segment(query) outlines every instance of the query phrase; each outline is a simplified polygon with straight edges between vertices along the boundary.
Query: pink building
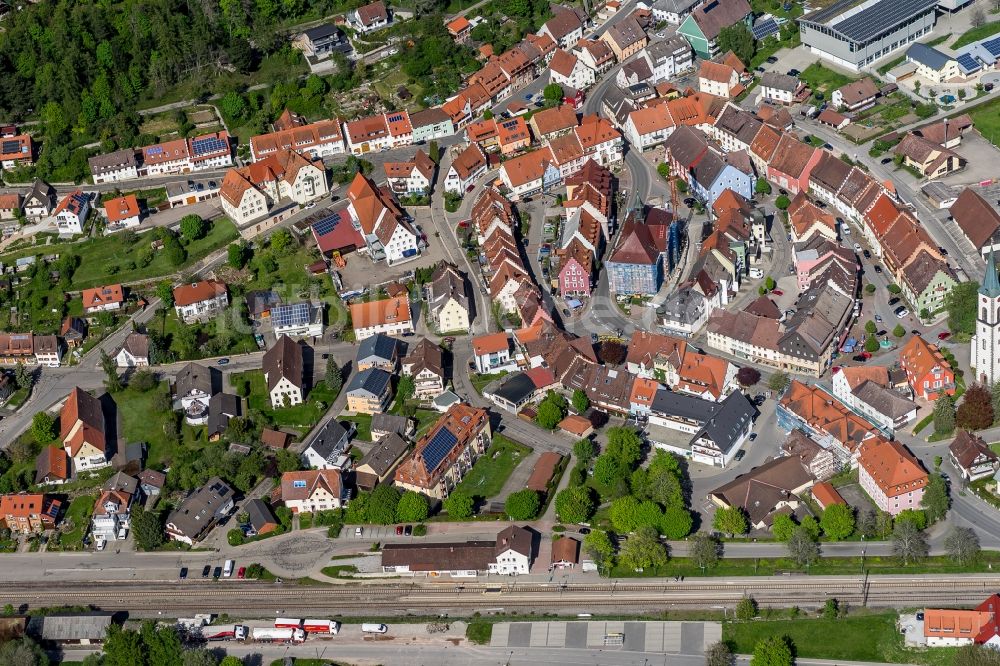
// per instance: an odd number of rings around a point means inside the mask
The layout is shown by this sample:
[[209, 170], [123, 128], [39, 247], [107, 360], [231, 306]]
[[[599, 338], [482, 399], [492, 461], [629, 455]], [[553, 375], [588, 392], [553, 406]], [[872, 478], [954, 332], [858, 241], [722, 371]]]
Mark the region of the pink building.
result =
[[849, 273], [854, 273], [861, 269], [853, 251], [823, 237], [815, 236], [805, 246], [795, 251], [793, 260], [796, 274], [798, 287], [801, 292], [808, 289], [812, 280], [819, 276], [833, 263], [838, 263]]
[[574, 237], [564, 250], [560, 251], [560, 265], [558, 277], [560, 296], [590, 296], [593, 259], [591, 252], [578, 238]]
[[794, 195], [801, 191], [808, 191], [810, 174], [824, 152], [798, 140], [794, 135], [786, 133], [782, 135], [778, 145], [772, 156], [767, 168], [767, 180]]
[[888, 441], [881, 438], [872, 438], [862, 444], [858, 459], [860, 484], [873, 500], [879, 509], [895, 516], [907, 509], [920, 509], [920, 503], [928, 482], [928, 475], [920, 463], [903, 445], [896, 441]]

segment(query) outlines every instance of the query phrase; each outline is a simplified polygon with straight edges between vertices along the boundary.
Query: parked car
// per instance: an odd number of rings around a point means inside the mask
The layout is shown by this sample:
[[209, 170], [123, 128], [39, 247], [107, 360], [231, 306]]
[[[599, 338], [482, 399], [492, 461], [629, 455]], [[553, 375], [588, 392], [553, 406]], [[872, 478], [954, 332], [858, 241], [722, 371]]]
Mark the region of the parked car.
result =
[[888, 304], [889, 306], [893, 306], [899, 303], [901, 298], [897, 297], [892, 297], [894, 298], [889, 299]]
[[894, 311], [895, 316], [900, 319], [905, 317], [910, 314], [907, 308], [901, 306], [901, 307]]
[[910, 334], [917, 336], [922, 335], [920, 331], [916, 329], [912, 329], [910, 332], [912, 333]]
[[778, 62], [778, 58], [775, 56], [771, 56], [766, 59], [766, 63], [770, 64], [774, 64]]
[[948, 252], [946, 248], [942, 247], [938, 248], [940, 254], [943, 256], [948, 256]]
[[762, 66], [758, 66], [760, 67], [757, 67], [755, 71], [756, 71], [759, 73], [765, 73], [766, 71], [766, 69]]
[[778, 289], [774, 289], [771, 293], [777, 296], [783, 296], [783, 291], [782, 291]]
[[860, 253], [862, 250], [862, 248], [859, 243], [854, 243], [853, 247], [854, 247], [855, 252]]
[[355, 532], [355, 536], [358, 537], [362, 537], [364, 533], [364, 528], [360, 526], [356, 528]]
[[734, 458], [734, 461], [738, 462], [742, 460], [743, 459], [745, 455], [745, 451], [741, 448], [736, 454]]
[[221, 366], [224, 366], [229, 364], [230, 360], [229, 358], [222, 358], [218, 359], [217, 364]]
[[407, 536], [411, 536], [413, 531], [413, 527], [410, 525], [406, 525], [404, 528], [404, 535]]
[[749, 441], [755, 441], [756, 437], [757, 439], [757, 434], [756, 432], [752, 432], [749, 437]]
[[874, 318], [876, 323], [882, 323], [882, 319], [879, 314], [875, 314]]
[[240, 567], [238, 570], [237, 574], [237, 578], [240, 579], [245, 579], [246, 575], [246, 567]]
[[222, 567], [220, 566], [216, 566], [213, 571], [213, 577], [214, 579], [218, 579], [221, 577], [222, 573]]
[[202, 578], [206, 578], [210, 575], [211, 571], [211, 565], [205, 565], [202, 570], [202, 575], [201, 573]]
[[833, 150], [833, 146], [832, 145], [828, 143], [824, 143], [823, 146], [824, 149], [832, 151]]
[[938, 337], [938, 339], [942, 341], [946, 340], [951, 337], [951, 333], [946, 331], [945, 332], [939, 333], [937, 337]]
[[798, 77], [801, 72], [797, 69], [793, 68], [793, 69], [788, 70], [787, 75], [789, 76]]
[[863, 256], [867, 259], [871, 259], [871, 254], [869, 250], [865, 249], [862, 252]]
[[893, 158], [889, 157], [887, 157], [880, 160], [880, 164], [885, 165], [889, 164], [893, 162]]
[[188, 568], [183, 566], [180, 570], [179, 575], [179, 579], [181, 580], [185, 580], [188, 576]]
[[852, 357], [855, 362], [863, 363], [867, 361], [867, 358], [859, 354]]
[[874, 272], [878, 274], [882, 274], [883, 270], [880, 265], [874, 265], [873, 268]]
[[399, 536], [403, 535], [403, 526], [401, 525], [397, 525], [396, 528], [395, 532], [397, 536]]

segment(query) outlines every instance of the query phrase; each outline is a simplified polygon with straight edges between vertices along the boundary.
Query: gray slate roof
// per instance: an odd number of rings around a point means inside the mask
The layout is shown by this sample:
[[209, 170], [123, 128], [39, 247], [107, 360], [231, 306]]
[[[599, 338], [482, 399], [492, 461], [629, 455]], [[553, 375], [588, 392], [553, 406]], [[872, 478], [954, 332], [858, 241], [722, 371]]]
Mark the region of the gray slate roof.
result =
[[367, 393], [376, 396], [383, 396], [387, 390], [392, 376], [387, 372], [379, 368], [370, 368], [354, 374], [346, 390], [348, 394]]
[[363, 340], [359, 345], [356, 360], [359, 363], [366, 360], [383, 360], [390, 363], [394, 357], [398, 352], [398, 340], [380, 333]]

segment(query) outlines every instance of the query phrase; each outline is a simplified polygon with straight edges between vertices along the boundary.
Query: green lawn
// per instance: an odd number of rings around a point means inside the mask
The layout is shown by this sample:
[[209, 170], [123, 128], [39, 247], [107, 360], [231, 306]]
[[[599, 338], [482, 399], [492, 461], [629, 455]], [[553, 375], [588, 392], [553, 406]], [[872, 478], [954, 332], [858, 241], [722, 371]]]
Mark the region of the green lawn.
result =
[[1000, 146], [1000, 100], [994, 100], [978, 106], [969, 112], [976, 128], [980, 133], [984, 137], [996, 146]]
[[477, 460], [473, 467], [455, 489], [467, 493], [471, 496], [479, 498], [491, 498], [498, 494], [515, 468], [531, 451], [530, 447], [513, 441], [501, 435], [493, 435], [493, 442], [484, 455]]
[[15, 410], [21, 406], [26, 400], [30, 394], [31, 388], [29, 387], [25, 387], [17, 390], [10, 396], [5, 406], [9, 409]]
[[813, 92], [823, 92], [828, 95], [837, 89], [849, 83], [853, 82], [856, 78], [845, 75], [824, 66], [818, 62], [810, 65], [804, 70], [800, 74], [799, 78], [811, 88]]
[[88, 529], [97, 497], [93, 495], [82, 495], [73, 499], [65, 513], [63, 519], [72, 523], [72, 529], [61, 536], [59, 547], [50, 542], [49, 549], [56, 550], [83, 550], [82, 540]]
[[340, 417], [340, 420], [355, 422], [357, 429], [355, 438], [364, 441], [371, 441], [371, 426], [372, 416], [367, 414], [358, 414], [354, 415]]
[[271, 405], [262, 370], [255, 370], [237, 374], [232, 377], [233, 384], [237, 386], [243, 381], [250, 381], [250, 392], [248, 400], [250, 409], [256, 409], [269, 416], [277, 427], [295, 427], [310, 428], [317, 423], [336, 398], [336, 394], [329, 390], [323, 382], [318, 382], [307, 395], [304, 403], [297, 405], [275, 409]]
[[[357, 567], [354, 565], [334, 565], [332, 566], [324, 567], [321, 571], [324, 575], [335, 578], [341, 577], [342, 574], [352, 574], [357, 573]], [[344, 577], [350, 577], [349, 575]]]
[[102, 193], [100, 200], [102, 204], [112, 199], [123, 196], [130, 195], [134, 195], [140, 202], [144, 201], [148, 209], [149, 208], [155, 207], [167, 200], [166, 188], [150, 188], [148, 189], [139, 189], [120, 191], [118, 192], [110, 191]]
[[508, 372], [499, 372], [501, 373], [487, 374], [482, 374], [470, 373], [470, 379], [474, 388], [480, 395], [485, 387], [492, 382], [505, 376]]
[[[121, 418], [122, 434], [127, 442], [146, 442], [148, 449], [148, 466], [155, 469], [170, 465], [181, 447], [203, 448], [207, 443], [205, 427], [194, 427], [186, 424], [172, 412], [160, 412], [155, 407], [158, 394], [169, 394], [169, 386], [167, 382], [163, 382], [149, 392], [144, 393], [128, 388], [113, 396]], [[180, 422], [179, 439], [173, 437], [168, 434], [167, 422], [175, 417]]]
[[215, 250], [228, 244], [239, 236], [237, 229], [229, 219], [222, 219], [215, 222], [209, 232], [204, 238], [185, 244], [188, 259], [179, 267], [172, 266], [163, 251], [154, 253], [152, 261], [143, 268], [134, 263], [140, 251], [148, 247], [147, 234], [140, 235], [134, 244], [126, 244], [124, 234], [115, 234], [86, 240], [71, 244], [61, 244], [54, 247], [34, 247], [3, 255], [0, 259], [3, 263], [12, 263], [14, 259], [25, 256], [47, 254], [54, 251], [63, 253], [71, 251], [79, 256], [81, 261], [72, 278], [72, 289], [82, 289], [114, 282], [130, 282], [167, 275], [181, 271]]
[[242, 304], [237, 302], [232, 304], [223, 312], [202, 323], [185, 324], [178, 317], [174, 309], [160, 310], [157, 317], [150, 321], [150, 328], [160, 333], [167, 341], [167, 347], [177, 360], [194, 360], [218, 356], [225, 356], [246, 353], [258, 350], [252, 333], [241, 312]]
[[896, 663], [952, 664], [955, 649], [935, 649], [927, 651], [912, 651], [904, 648], [902, 637], [895, 625], [897, 617], [895, 613], [870, 614], [833, 619], [804, 619], [764, 620], [723, 624], [723, 639], [729, 642], [737, 654], [752, 654], [756, 642], [776, 634], [789, 637], [794, 645], [797, 658], [806, 658]]
[[951, 48], [955, 49], [989, 37], [1000, 32], [1000, 21], [990, 22], [978, 27], [974, 27], [962, 34], [952, 43]]

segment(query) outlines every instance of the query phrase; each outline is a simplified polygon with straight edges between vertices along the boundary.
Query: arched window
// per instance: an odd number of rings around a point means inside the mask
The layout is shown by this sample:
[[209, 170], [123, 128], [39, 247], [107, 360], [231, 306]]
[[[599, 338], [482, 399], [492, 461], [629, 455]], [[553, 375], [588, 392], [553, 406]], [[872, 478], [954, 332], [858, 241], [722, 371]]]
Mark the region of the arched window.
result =
[[986, 315], [987, 310], [984, 306], [981, 310], [981, 318], [984, 322], [986, 320], [987, 314]]

